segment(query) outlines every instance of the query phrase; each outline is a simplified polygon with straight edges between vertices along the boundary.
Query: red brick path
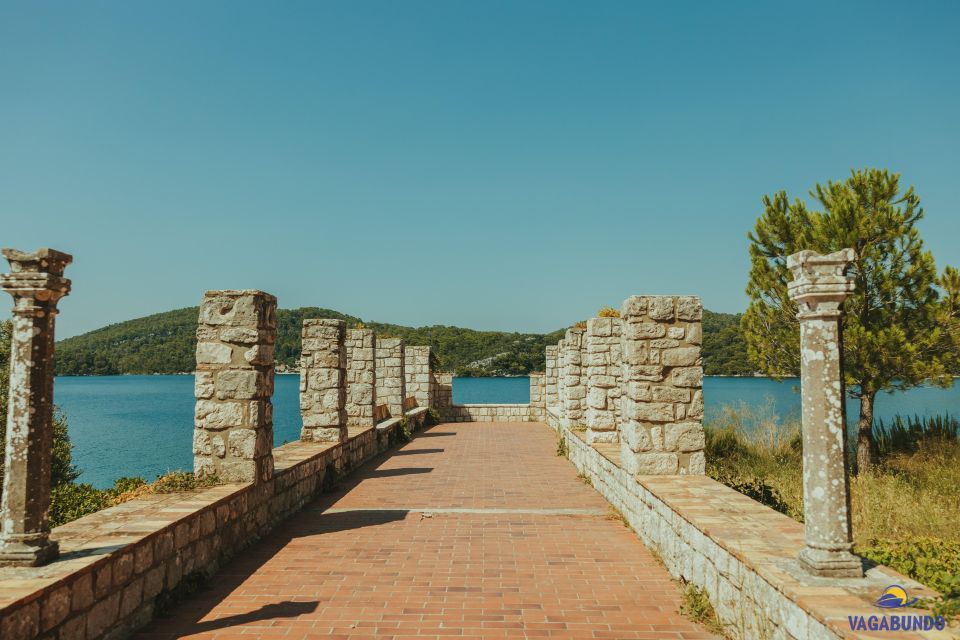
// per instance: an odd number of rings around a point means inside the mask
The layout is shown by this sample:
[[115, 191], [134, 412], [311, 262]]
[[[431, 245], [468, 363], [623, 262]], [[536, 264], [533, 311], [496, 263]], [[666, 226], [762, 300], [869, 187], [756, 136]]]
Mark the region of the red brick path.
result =
[[256, 638], [509, 638], [710, 638], [715, 637], [677, 614], [678, 589], [635, 536], [607, 514], [607, 502], [577, 478], [573, 466], [555, 455], [555, 433], [539, 424], [462, 423], [434, 426], [388, 458], [361, 468], [349, 483], [284, 523], [278, 530], [223, 567], [206, 588], [175, 610], [173, 617], [158, 619], [137, 636], [142, 640], [181, 638], [251, 639]]

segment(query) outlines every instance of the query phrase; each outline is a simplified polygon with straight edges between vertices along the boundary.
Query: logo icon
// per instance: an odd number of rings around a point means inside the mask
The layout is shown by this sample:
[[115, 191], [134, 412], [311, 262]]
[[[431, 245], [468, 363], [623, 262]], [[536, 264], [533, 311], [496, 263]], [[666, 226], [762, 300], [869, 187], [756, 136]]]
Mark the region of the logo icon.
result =
[[889, 585], [876, 601], [875, 605], [882, 608], [897, 608], [910, 607], [918, 601], [917, 597], [910, 599], [906, 590], [902, 587], [898, 585]]

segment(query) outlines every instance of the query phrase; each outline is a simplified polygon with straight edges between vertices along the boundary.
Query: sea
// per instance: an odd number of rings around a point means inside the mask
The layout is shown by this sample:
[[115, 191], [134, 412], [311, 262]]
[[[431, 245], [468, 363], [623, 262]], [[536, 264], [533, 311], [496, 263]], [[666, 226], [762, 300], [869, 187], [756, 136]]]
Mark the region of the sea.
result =
[[[149, 481], [169, 471], [192, 468], [193, 377], [188, 375], [125, 375], [88, 377], [57, 377], [55, 384], [54, 402], [67, 418], [70, 438], [74, 446], [73, 459], [81, 474], [79, 480], [101, 488], [109, 487], [117, 477], [139, 476]], [[799, 379], [779, 381], [763, 378], [707, 377], [704, 382], [705, 413], [708, 422], [719, 420], [732, 411], [747, 418], [748, 426], [798, 420], [800, 411]], [[875, 417], [888, 421], [897, 414], [927, 416], [948, 414], [960, 417], [960, 383], [959, 379], [951, 389], [920, 387], [903, 392], [881, 393], [877, 397]], [[505, 378], [454, 378], [454, 403], [525, 403], [529, 401], [529, 380], [525, 377]], [[299, 375], [277, 375], [274, 396], [274, 438], [276, 446], [299, 438], [300, 424], [298, 393]], [[859, 412], [856, 401], [847, 402], [848, 422], [853, 425]]]

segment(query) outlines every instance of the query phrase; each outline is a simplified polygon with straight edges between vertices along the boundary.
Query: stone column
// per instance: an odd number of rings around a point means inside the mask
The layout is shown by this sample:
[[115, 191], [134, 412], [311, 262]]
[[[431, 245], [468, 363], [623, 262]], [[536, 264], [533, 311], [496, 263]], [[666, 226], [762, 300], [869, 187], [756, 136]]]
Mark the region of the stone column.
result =
[[375, 360], [376, 356], [376, 334], [370, 329], [351, 329], [346, 332], [345, 349], [347, 361], [346, 376], [347, 400], [346, 409], [348, 425], [364, 428], [375, 426], [376, 384]]
[[545, 349], [545, 401], [546, 407], [555, 408], [558, 403], [557, 369], [558, 345], [548, 345]]
[[0, 287], [14, 298], [10, 367], [8, 413], [6, 419], [5, 467], [2, 502], [0, 509], [0, 566], [36, 566], [50, 561], [58, 555], [58, 544], [49, 539], [48, 513], [50, 503], [53, 426], [54, 329], [58, 301], [69, 293], [71, 282], [63, 277], [66, 266], [72, 262], [72, 256], [47, 248], [30, 253], [5, 248], [1, 251], [10, 263], [11, 273], [0, 276]]
[[434, 382], [433, 399], [434, 405], [443, 419], [449, 419], [451, 415], [453, 403], [453, 396], [452, 387], [453, 373], [438, 372], [434, 374]]
[[620, 356], [621, 323], [619, 318], [607, 317], [598, 317], [588, 320], [585, 336], [585, 353], [584, 374], [587, 389], [585, 419], [587, 428], [586, 437], [588, 443], [618, 443], [617, 423], [615, 406], [619, 403], [620, 393], [617, 370], [620, 366]]
[[811, 251], [803, 251], [789, 257], [786, 264], [794, 277], [788, 288], [790, 298], [797, 302], [800, 333], [805, 538], [805, 548], [798, 554], [801, 566], [814, 575], [832, 577], [859, 577], [863, 575], [862, 562], [852, 552], [852, 539], [847, 461], [844, 380], [842, 358], [841, 307], [844, 300], [855, 291], [854, 278], [845, 274], [855, 255], [851, 248], [823, 256]]
[[405, 398], [404, 349], [402, 338], [378, 338], [376, 342], [376, 386], [377, 404], [387, 405], [391, 417], [398, 418], [403, 416], [403, 402]]
[[557, 344], [557, 398], [556, 411], [560, 426], [564, 425], [564, 417], [566, 414], [566, 386], [564, 382], [565, 339], [560, 339]]
[[227, 482], [261, 482], [269, 480], [273, 474], [272, 394], [274, 387], [274, 351], [276, 340], [276, 297], [264, 292], [255, 290], [217, 290], [206, 292], [200, 308], [197, 336], [195, 387], [194, 471], [197, 476], [215, 475]]
[[586, 389], [582, 373], [582, 343], [585, 330], [581, 328], [575, 327], [567, 330], [563, 340], [561, 356], [562, 360], [562, 368], [559, 383], [563, 388], [563, 413], [561, 419], [561, 425], [567, 428], [571, 428], [582, 425], [584, 419], [583, 406], [586, 395]]
[[404, 351], [404, 363], [406, 396], [415, 398], [418, 407], [430, 407], [431, 361], [431, 346], [405, 346]]
[[347, 438], [345, 321], [336, 319], [304, 319], [302, 330], [302, 352], [300, 362], [300, 403], [302, 422], [301, 440], [317, 442], [345, 442]]
[[702, 308], [699, 298], [690, 296], [632, 296], [623, 303], [621, 314], [622, 326], [621, 346], [622, 382], [620, 439], [622, 464], [629, 473], [649, 475], [701, 474], [705, 472], [704, 448], [701, 344], [702, 340]]

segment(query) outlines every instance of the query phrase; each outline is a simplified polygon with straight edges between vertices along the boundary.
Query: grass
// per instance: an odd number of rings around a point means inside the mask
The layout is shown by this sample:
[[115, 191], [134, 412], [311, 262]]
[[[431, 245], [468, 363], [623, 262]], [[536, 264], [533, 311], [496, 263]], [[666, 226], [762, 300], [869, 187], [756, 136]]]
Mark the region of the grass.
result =
[[712, 632], [729, 638], [726, 628], [720, 620], [705, 591], [691, 583], [681, 583], [681, 604], [679, 612], [688, 619], [703, 626]]
[[[897, 418], [890, 424], [876, 427], [881, 457], [876, 469], [851, 478], [851, 505], [855, 551], [874, 562], [882, 563], [943, 593], [946, 599], [935, 608], [948, 615], [960, 614], [960, 443], [960, 422], [947, 416], [925, 420], [918, 418]], [[802, 455], [799, 423], [780, 424], [762, 411], [758, 412], [742, 407], [726, 407], [720, 416], [707, 424], [707, 475], [796, 520], [803, 522]]]

